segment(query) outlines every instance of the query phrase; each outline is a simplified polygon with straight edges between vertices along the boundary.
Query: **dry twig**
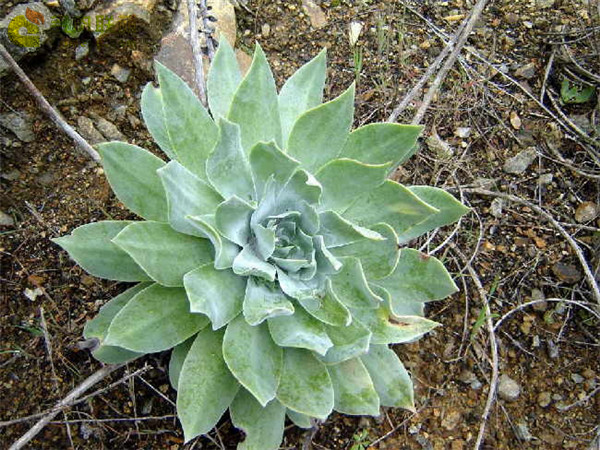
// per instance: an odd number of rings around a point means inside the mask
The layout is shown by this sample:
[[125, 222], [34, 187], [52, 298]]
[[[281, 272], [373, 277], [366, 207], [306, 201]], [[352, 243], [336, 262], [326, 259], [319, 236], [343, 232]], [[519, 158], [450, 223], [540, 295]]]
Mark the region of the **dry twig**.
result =
[[26, 88], [35, 99], [41, 109], [47, 114], [54, 124], [65, 132], [68, 136], [72, 138], [80, 149], [96, 162], [100, 162], [101, 158], [97, 151], [73, 128], [72, 128], [50, 104], [12, 57], [2, 44], [0, 44], [0, 54], [17, 75]]

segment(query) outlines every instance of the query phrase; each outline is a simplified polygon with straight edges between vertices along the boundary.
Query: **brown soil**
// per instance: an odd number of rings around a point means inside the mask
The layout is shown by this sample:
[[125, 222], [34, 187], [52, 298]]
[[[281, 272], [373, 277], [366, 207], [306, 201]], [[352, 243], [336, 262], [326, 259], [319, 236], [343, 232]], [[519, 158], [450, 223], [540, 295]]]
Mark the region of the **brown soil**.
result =
[[[15, 110], [34, 116], [35, 141], [26, 145], [6, 131], [12, 145], [1, 149], [2, 166], [0, 210], [14, 217], [16, 226], [0, 228], [1, 281], [0, 320], [0, 420], [12, 420], [48, 409], [101, 365], [77, 346], [84, 325], [106, 300], [126, 287], [88, 276], [49, 240], [87, 222], [131, 216], [114, 197], [104, 177], [40, 111], [13, 75], [0, 80], [0, 114]], [[387, 408], [379, 419], [333, 415], [313, 435], [289, 426], [284, 443], [285, 448], [299, 448], [311, 438], [314, 448], [460, 449], [474, 446], [488, 392], [491, 373], [488, 330], [481, 320], [484, 305], [456, 249], [474, 259], [473, 265], [487, 293], [494, 320], [532, 298], [532, 289], [542, 290], [546, 297], [594, 302], [584, 278], [568, 285], [551, 269], [559, 261], [581, 270], [573, 251], [557, 231], [525, 206], [505, 203], [503, 214], [496, 218], [490, 211], [490, 199], [466, 193], [464, 199], [473, 209], [454, 238], [439, 253], [463, 289], [449, 300], [429, 305], [426, 315], [444, 325], [418, 342], [395, 348], [413, 374], [417, 391], [417, 414]], [[403, 183], [453, 187], [491, 178], [496, 189], [525, 198], [551, 212], [559, 221], [575, 225], [574, 210], [584, 201], [600, 202], [598, 181], [575, 174], [548, 151], [551, 144], [582, 171], [594, 169], [580, 143], [568, 138], [524, 93], [472, 57], [465, 60], [479, 76], [458, 65], [450, 72], [426, 118], [426, 136], [434, 131], [454, 148], [454, 157], [445, 157], [427, 145], [393, 176]], [[328, 48], [330, 99], [358, 78], [356, 125], [384, 120], [444, 45], [426, 24], [397, 1], [321, 1], [329, 21], [325, 27], [314, 31], [299, 2], [248, 2], [249, 11], [238, 11], [238, 46], [249, 50], [258, 39], [270, 58], [279, 85], [324, 46]], [[499, 343], [500, 371], [518, 382], [522, 390], [515, 402], [498, 398], [488, 422], [484, 448], [587, 448], [598, 433], [600, 396], [595, 389], [600, 380], [598, 321], [581, 309], [565, 304], [550, 303], [516, 312], [495, 332]], [[74, 48], [83, 41], [62, 37], [50, 54], [23, 65], [36, 85], [73, 125], [79, 116], [97, 114], [115, 123], [129, 142], [159, 152], [138, 118], [140, 89], [154, 77], [140, 61], [152, 60], [161, 34], [131, 23], [101, 45], [94, 46], [88, 57], [75, 62]], [[175, 394], [167, 382], [167, 354], [156, 354], [129, 364], [128, 371], [150, 366], [143, 374], [102, 392], [61, 415], [31, 442], [31, 448], [95, 448], [184, 449], [181, 430], [173, 415]], [[548, 43], [557, 24], [567, 24], [573, 29], [598, 25], [599, 19], [578, 2], [558, 1], [549, 10], [533, 6], [534, 2], [497, 1], [488, 7], [470, 43], [494, 64], [505, 64], [510, 73], [533, 61], [536, 74], [521, 82], [538, 97], [552, 48]], [[450, 34], [461, 23], [443, 18], [469, 12], [465, 2], [458, 0], [441, 7], [441, 2], [423, 2], [415, 9]], [[217, 432], [199, 440], [195, 448], [233, 447], [243, 436], [224, 418]], [[597, 268], [599, 222], [589, 222], [586, 228], [567, 226]], [[521, 176], [510, 175], [501, 170], [506, 160], [531, 145], [542, 155]], [[358, 44], [364, 56], [360, 77], [353, 68], [353, 51], [348, 42], [348, 25], [354, 19], [365, 24]], [[0, 428], [0, 447], [8, 446], [31, 426], [32, 421]], [[131, 78], [122, 85], [109, 74], [114, 63], [133, 68]], [[567, 116], [591, 114], [597, 102], [562, 106]], [[545, 85], [558, 90], [564, 63], [557, 60]], [[589, 65], [588, 44], [572, 45], [574, 54]], [[452, 226], [435, 237], [428, 248], [432, 250], [452, 232]], [[42, 310], [50, 337], [51, 356], [42, 331]], [[31, 301], [23, 293], [38, 286], [43, 294]], [[471, 127], [468, 139], [455, 136], [458, 127]], [[541, 186], [538, 175], [552, 173], [552, 183]], [[539, 395], [550, 394], [550, 404], [541, 407]], [[271, 25], [269, 37], [260, 36], [263, 24]], [[162, 15], [157, 28], [166, 26], [169, 14]], [[481, 387], [462, 382], [476, 376]], [[409, 122], [416, 109], [409, 108], [403, 118]], [[520, 116], [520, 128], [511, 122], [511, 114]], [[112, 382], [124, 377], [121, 369], [111, 377]], [[518, 432], [525, 424], [531, 437]]]

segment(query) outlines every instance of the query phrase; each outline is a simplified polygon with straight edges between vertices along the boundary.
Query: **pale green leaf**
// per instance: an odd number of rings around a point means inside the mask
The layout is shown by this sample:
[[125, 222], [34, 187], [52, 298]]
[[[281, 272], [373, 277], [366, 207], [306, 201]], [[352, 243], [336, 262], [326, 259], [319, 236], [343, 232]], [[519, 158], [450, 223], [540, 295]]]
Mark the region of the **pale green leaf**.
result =
[[222, 235], [231, 241], [243, 247], [247, 244], [250, 237], [250, 219], [255, 209], [243, 200], [236, 196], [232, 196], [220, 204], [217, 208], [215, 214], [215, 223], [218, 230]]
[[174, 73], [160, 63], [156, 62], [156, 70], [159, 82], [159, 89], [149, 84], [144, 89], [141, 102], [142, 114], [147, 127], [156, 142], [169, 157], [178, 161], [184, 166], [201, 178], [205, 178], [205, 162], [216, 141], [217, 135], [217, 128], [198, 98], [185, 82]]
[[267, 142], [274, 140], [280, 147], [282, 143], [281, 126], [278, 105], [278, 101], [275, 82], [265, 55], [261, 47], [257, 43], [252, 63], [248, 72], [242, 81], [234, 95], [233, 100], [227, 118], [241, 127], [241, 133], [242, 145], [245, 151], [249, 152], [252, 146], [261, 141]]
[[213, 261], [213, 251], [212, 246], [208, 240], [195, 237], [180, 233], [172, 229], [169, 225], [164, 223], [147, 221], [133, 223], [121, 231], [112, 241], [128, 253], [148, 274], [152, 279], [165, 286], [183, 286], [183, 276], [188, 272], [208, 262]]
[[293, 125], [296, 121], [304, 112], [321, 104], [326, 75], [326, 49], [323, 49], [318, 55], [299, 69], [286, 81], [281, 90], [279, 96], [279, 107], [284, 145], [287, 143], [288, 137]]
[[166, 195], [162, 184], [156, 171], [165, 165], [163, 161], [149, 152], [137, 146], [121, 142], [110, 142], [97, 145], [98, 151], [102, 158], [102, 164], [110, 185], [118, 199], [129, 209], [141, 217], [148, 220], [167, 221], [168, 214]]
[[232, 269], [235, 274], [246, 277], [249, 276], [255, 276], [270, 281], [275, 281], [276, 269], [272, 264], [266, 262], [258, 257], [251, 248], [250, 245], [241, 251], [236, 257], [233, 262]]
[[158, 171], [167, 195], [168, 211], [168, 219], [172, 228], [182, 233], [203, 237], [205, 237], [201, 230], [189, 223], [187, 216], [196, 216], [208, 214], [213, 214], [217, 206], [222, 202], [222, 198], [204, 181], [195, 175], [176, 161], [172, 161]]
[[275, 450], [279, 449], [283, 436], [286, 409], [281, 403], [276, 400], [271, 401], [267, 406], [259, 404], [254, 397], [244, 389], [240, 389], [230, 407], [230, 413], [233, 425], [237, 428], [242, 429], [246, 435], [244, 441], [237, 445], [237, 450]]
[[70, 235], [52, 239], [52, 241], [68, 252], [70, 257], [76, 261], [81, 267], [93, 276], [112, 280], [125, 281], [145, 281], [151, 279], [128, 253], [112, 242], [113, 238], [134, 222], [130, 221], [101, 221], [81, 226], [72, 231]]
[[223, 332], [206, 329], [199, 333], [189, 351], [182, 368], [179, 380], [177, 400], [177, 413], [184, 431], [184, 438], [187, 443], [196, 436], [208, 433], [217, 423], [223, 414], [229, 407], [237, 393], [240, 386], [227, 367], [222, 355]]
[[294, 306], [276, 284], [267, 283], [253, 277], [249, 277], [247, 283], [245, 297], [243, 305], [243, 313], [246, 320], [249, 324], [255, 326], [272, 317], [292, 315], [295, 310]]
[[380, 400], [382, 406], [405, 408], [415, 413], [413, 382], [401, 361], [393, 350], [384, 345], [371, 345], [368, 352], [360, 357], [362, 361], [369, 373]]
[[229, 369], [236, 378], [256, 399], [263, 407], [275, 397], [280, 379], [283, 361], [283, 350], [272, 339], [266, 324], [254, 326], [250, 325], [245, 321], [244, 317], [240, 315], [227, 326], [223, 344], [223, 355]]
[[370, 376], [366, 368], [359, 358], [354, 358], [335, 365], [328, 365], [327, 369], [330, 375], [334, 389], [335, 396], [334, 405], [335, 410], [342, 413], [352, 415], [368, 415], [375, 416], [379, 415], [380, 401]]
[[[323, 236], [324, 242], [327, 248], [331, 250], [335, 247], [341, 247], [356, 242], [360, 242], [364, 240], [375, 241], [381, 241], [387, 238], [370, 229], [359, 226], [348, 221], [342, 217], [335, 211], [325, 211], [319, 214], [320, 224], [319, 235]], [[366, 245], [370, 245], [368, 242]]]
[[122, 348], [112, 346], [104, 345], [104, 341], [106, 337], [110, 324], [118, 312], [138, 293], [152, 284], [150, 283], [139, 283], [109, 301], [101, 307], [96, 317], [85, 324], [83, 334], [85, 339], [90, 339], [94, 338], [98, 339], [98, 346], [92, 350], [92, 355], [99, 361], [109, 364], [117, 364], [129, 361], [143, 355], [142, 353], [133, 352]]
[[234, 95], [240, 83], [242, 78], [239, 66], [233, 49], [225, 37], [221, 36], [219, 40], [219, 46], [210, 65], [207, 78], [207, 94], [209, 107], [215, 121], [220, 117], [226, 117], [228, 112]]
[[219, 136], [217, 142], [206, 163], [206, 170], [208, 178], [211, 184], [224, 198], [228, 198], [234, 195], [246, 201], [256, 200], [254, 184], [247, 155], [242, 148], [240, 133], [240, 127], [236, 124], [221, 118], [219, 122]]
[[361, 239], [342, 247], [330, 248], [331, 252], [337, 257], [349, 257], [351, 256], [359, 258], [367, 279], [372, 280], [383, 278], [391, 274], [394, 270], [398, 262], [400, 253], [396, 234], [392, 228], [387, 224], [382, 223], [371, 226], [371, 231], [384, 238], [380, 240], [374, 240], [365, 238]]
[[343, 215], [347, 219], [355, 222], [359, 225], [368, 227], [377, 223], [387, 223], [399, 234], [437, 213], [437, 209], [425, 203], [404, 186], [388, 179], [380, 186], [362, 195], [357, 196], [355, 201]]
[[215, 259], [214, 265], [216, 269], [224, 269], [231, 268], [235, 257], [240, 253], [240, 248], [235, 244], [226, 239], [222, 238], [215, 228], [215, 218], [214, 214], [209, 214], [207, 215], [187, 217], [191, 224], [198, 229], [201, 234], [211, 241], [214, 247]]
[[286, 413], [288, 417], [297, 427], [305, 429], [309, 429], [313, 427], [313, 424], [310, 417], [304, 414], [295, 411], [287, 408]]
[[359, 259], [351, 257], [340, 258], [343, 264], [341, 271], [331, 277], [333, 290], [342, 303], [349, 307], [358, 308], [377, 308], [382, 299], [375, 294], [370, 288], [367, 281]]
[[327, 333], [334, 345], [328, 351], [324, 356], [318, 358], [326, 364], [336, 364], [356, 357], [368, 351], [372, 334], [366, 327], [354, 319], [351, 324], [347, 326], [337, 327], [326, 326]]
[[303, 201], [309, 204], [315, 204], [320, 201], [322, 192], [322, 187], [318, 180], [308, 172], [302, 169], [298, 169], [292, 176], [284, 186], [279, 194], [278, 201], [283, 210], [277, 213], [285, 212], [290, 205], [297, 206]]
[[173, 348], [169, 362], [168, 373], [170, 383], [173, 388], [177, 390], [182, 367], [189, 351], [196, 337], [195, 335], [185, 341], [179, 344]]
[[268, 321], [269, 330], [273, 339], [279, 346], [301, 348], [312, 350], [322, 355], [324, 355], [333, 344], [327, 335], [323, 326], [320, 322], [309, 315], [302, 308], [296, 308], [295, 313], [289, 316], [281, 316], [269, 318]]
[[437, 258], [423, 254], [413, 249], [403, 248], [400, 253], [399, 261], [393, 273], [384, 279], [379, 280], [375, 283], [387, 290], [391, 296], [391, 305], [392, 311], [396, 311], [396, 306], [412, 302], [424, 302], [442, 299], [456, 292], [458, 288], [443, 265]]
[[353, 318], [357, 320], [372, 332], [371, 344], [395, 344], [411, 342], [419, 338], [439, 325], [439, 323], [429, 320], [419, 316], [397, 316], [392, 314], [386, 304], [377, 309], [352, 309]]
[[353, 83], [345, 92], [335, 99], [309, 110], [300, 116], [294, 124], [288, 140], [287, 153], [301, 162], [301, 165], [309, 171], [314, 172], [329, 161], [337, 158], [343, 146], [351, 128], [353, 119], [355, 87]]
[[452, 195], [441, 189], [428, 186], [412, 186], [407, 188], [416, 195], [423, 201], [439, 210], [439, 212], [429, 217], [424, 221], [414, 225], [410, 228], [402, 233], [398, 238], [400, 243], [405, 243], [439, 227], [447, 225], [455, 222], [466, 213], [471, 210], [455, 199]]
[[408, 125], [389, 123], [376, 123], [366, 125], [355, 130], [350, 134], [340, 154], [341, 157], [352, 158], [370, 164], [380, 164], [391, 162], [393, 168], [403, 163], [413, 154], [417, 144], [417, 140], [423, 129], [423, 126]]
[[303, 299], [299, 299], [299, 302], [309, 314], [325, 324], [335, 327], [343, 327], [347, 326], [351, 323], [352, 318], [348, 309], [336, 296], [332, 289], [330, 280], [328, 280], [326, 292], [321, 296], [318, 297], [316, 302], [307, 301]]
[[359, 161], [348, 159], [334, 159], [321, 167], [315, 175], [323, 187], [323, 195], [321, 201], [321, 210], [333, 210], [342, 214], [347, 210], [349, 206], [355, 202], [358, 193], [363, 195], [381, 185], [385, 180], [390, 167], [389, 163], [380, 165], [368, 165]]
[[196, 313], [202, 313], [209, 317], [214, 330], [223, 327], [241, 313], [244, 299], [246, 280], [234, 274], [230, 269], [216, 270], [211, 262], [185, 274], [183, 280], [190, 304], [190, 311]]
[[284, 361], [282, 374], [277, 394], [277, 399], [290, 410], [313, 417], [326, 419], [333, 409], [334, 399], [333, 387], [327, 370], [323, 364], [315, 358], [310, 351], [301, 349], [288, 348], [284, 350]]
[[272, 177], [275, 182], [282, 184], [288, 180], [299, 165], [299, 163], [281, 151], [274, 142], [264, 143], [266, 142], [259, 142], [250, 150], [249, 159], [258, 198], [262, 198], [267, 181]]
[[118, 313], [111, 322], [105, 342], [109, 345], [115, 345], [133, 351], [144, 353], [152, 353], [169, 349], [184, 341], [208, 325], [209, 321], [205, 315], [189, 313], [189, 304], [184, 288], [169, 288], [154, 284], [135, 295]]
[[258, 256], [264, 260], [266, 260], [272, 256], [276, 246], [276, 241], [275, 230], [272, 228], [266, 228], [259, 224], [257, 224], [252, 227], [253, 236], [255, 240], [254, 245]]

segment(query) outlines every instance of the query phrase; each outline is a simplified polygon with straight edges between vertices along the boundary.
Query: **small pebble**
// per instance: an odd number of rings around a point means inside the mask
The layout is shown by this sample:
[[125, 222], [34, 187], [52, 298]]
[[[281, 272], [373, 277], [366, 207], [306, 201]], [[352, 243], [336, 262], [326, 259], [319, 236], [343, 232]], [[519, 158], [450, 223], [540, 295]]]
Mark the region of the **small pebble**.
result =
[[545, 408], [550, 405], [550, 404], [552, 400], [551, 393], [547, 392], [543, 392], [539, 394], [537, 398], [537, 402], [540, 407]]
[[115, 64], [114, 64], [111, 70], [111, 74], [120, 82], [125, 84], [128, 80], [130, 76], [131, 72], [131, 70], [120, 66], [121, 65]]
[[528, 426], [525, 422], [521, 422], [516, 424], [516, 428], [515, 433], [518, 439], [527, 442], [532, 441], [533, 437], [530, 432]]
[[571, 378], [574, 383], [579, 384], [583, 382], [584, 381], [584, 377], [581, 375], [576, 373], [572, 373], [574, 374], [571, 374]]
[[504, 374], [500, 376], [498, 388], [498, 393], [501, 398], [508, 401], [515, 401], [520, 396], [521, 389], [520, 385], [514, 380], [507, 375]]

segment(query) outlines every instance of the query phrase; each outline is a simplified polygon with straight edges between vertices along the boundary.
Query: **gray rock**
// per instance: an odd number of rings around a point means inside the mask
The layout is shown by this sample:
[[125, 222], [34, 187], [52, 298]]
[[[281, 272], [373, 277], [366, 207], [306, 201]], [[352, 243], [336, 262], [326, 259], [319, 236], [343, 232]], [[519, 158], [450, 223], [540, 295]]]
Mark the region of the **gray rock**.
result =
[[515, 76], [518, 78], [527, 79], [527, 80], [531, 79], [535, 76], [536, 72], [536, 67], [534, 63], [529, 63], [525, 65], [518, 68], [515, 72]]
[[467, 384], [471, 384], [472, 382], [477, 380], [477, 378], [475, 374], [471, 371], [465, 369], [460, 373], [458, 378], [462, 383]]
[[558, 359], [559, 355], [559, 348], [556, 344], [551, 338], [547, 342], [548, 351], [548, 355], [550, 359]]
[[515, 429], [515, 433], [518, 439], [522, 441], [528, 442], [532, 440], [533, 438], [529, 430], [527, 423], [523, 422], [519, 422], [518, 424], [517, 422]]
[[269, 37], [269, 36], [271, 32], [271, 28], [269, 24], [267, 23], [266, 23], [262, 25], [261, 29], [261, 33], [264, 38]]
[[555, 0], [536, 0], [536, 5], [538, 8], [545, 9], [553, 7], [555, 3]]
[[539, 176], [538, 180], [538, 184], [541, 186], [543, 186], [551, 184], [553, 180], [553, 174], [551, 173], [546, 173], [548, 174], [543, 174]]
[[9, 215], [1, 211], [0, 212], [0, 226], [14, 226], [14, 222], [13, 218]]
[[131, 69], [125, 68], [115, 63], [111, 69], [111, 74], [121, 83], [125, 83], [127, 82], [129, 78], [131, 73]]
[[503, 214], [503, 206], [504, 202], [503, 199], [499, 198], [495, 198], [491, 203], [490, 208], [490, 214], [495, 217], [497, 218], [501, 218]]
[[33, 133], [31, 119], [29, 115], [25, 113], [8, 113], [4, 114], [0, 114], [0, 126], [12, 132], [23, 142], [31, 142], [35, 140], [35, 134]]
[[583, 382], [584, 381], [584, 377], [577, 373], [573, 373], [572, 375], [571, 373], [571, 378], [574, 383], [579, 384]]
[[9, 181], [13, 181], [18, 179], [20, 177], [21, 173], [19, 170], [15, 169], [8, 172], [4, 172], [0, 173], [0, 178], [2, 178]]
[[518, 175], [524, 173], [527, 169], [530, 166], [537, 156], [537, 153], [534, 147], [530, 147], [520, 152], [516, 155], [506, 161], [503, 168], [505, 172]]
[[78, 130], [83, 137], [92, 145], [94, 145], [106, 141], [102, 134], [96, 129], [92, 120], [84, 116], [80, 116], [77, 121], [78, 126]]
[[75, 48], [75, 59], [78, 61], [88, 56], [90, 49], [89, 42], [84, 42]]
[[498, 393], [501, 398], [507, 401], [513, 401], [517, 400], [521, 392], [521, 388], [519, 384], [514, 380], [507, 375], [504, 374], [499, 377]]
[[93, 118], [96, 126], [96, 127], [100, 132], [107, 140], [114, 141], [126, 141], [126, 138], [113, 123], [101, 117], [97, 116]]

